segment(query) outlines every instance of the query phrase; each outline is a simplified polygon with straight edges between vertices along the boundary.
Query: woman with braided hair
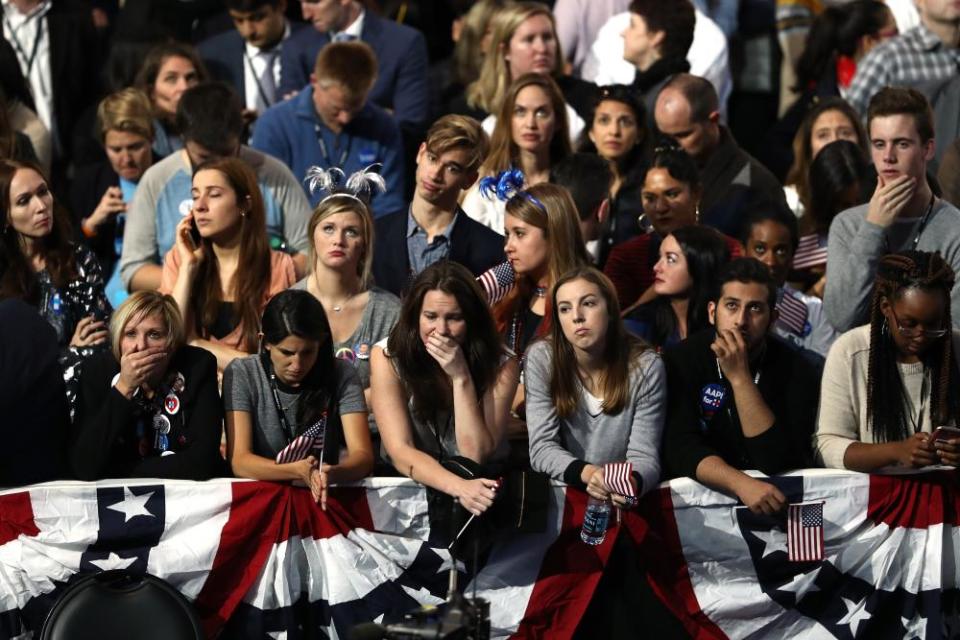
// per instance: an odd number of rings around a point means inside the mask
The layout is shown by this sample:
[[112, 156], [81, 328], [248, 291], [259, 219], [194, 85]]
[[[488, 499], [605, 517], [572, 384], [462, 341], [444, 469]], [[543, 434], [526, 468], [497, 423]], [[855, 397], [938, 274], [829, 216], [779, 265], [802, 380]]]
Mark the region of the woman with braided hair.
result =
[[869, 325], [858, 327], [840, 336], [831, 348], [824, 368], [816, 442], [817, 455], [827, 467], [844, 468], [867, 472], [887, 466], [919, 467], [936, 463], [957, 466], [960, 461], [960, 438], [946, 435], [936, 441], [932, 435], [937, 427], [956, 424], [958, 409], [956, 349], [960, 348], [960, 332], [951, 329], [950, 294], [956, 277], [951, 267], [938, 253], [907, 251], [882, 257], [878, 266]]

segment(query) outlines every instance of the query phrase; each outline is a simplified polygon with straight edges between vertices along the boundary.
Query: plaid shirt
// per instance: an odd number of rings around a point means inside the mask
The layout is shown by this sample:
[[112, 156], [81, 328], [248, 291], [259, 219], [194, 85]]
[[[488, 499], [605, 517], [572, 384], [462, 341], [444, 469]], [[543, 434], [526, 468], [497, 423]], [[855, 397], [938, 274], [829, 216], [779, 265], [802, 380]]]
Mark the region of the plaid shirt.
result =
[[947, 80], [957, 74], [960, 60], [960, 49], [946, 47], [939, 38], [924, 26], [920, 25], [875, 47], [860, 62], [846, 98], [858, 112], [865, 116], [870, 99], [884, 86], [907, 86], [916, 88], [923, 84]]

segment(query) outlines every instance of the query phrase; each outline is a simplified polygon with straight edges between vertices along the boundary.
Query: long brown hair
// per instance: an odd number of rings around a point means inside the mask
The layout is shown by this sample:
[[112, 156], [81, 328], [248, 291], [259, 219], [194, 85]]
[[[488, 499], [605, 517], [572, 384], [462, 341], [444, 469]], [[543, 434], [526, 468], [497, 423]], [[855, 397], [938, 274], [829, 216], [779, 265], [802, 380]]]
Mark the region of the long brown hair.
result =
[[462, 348], [478, 399], [495, 384], [501, 365], [504, 348], [495, 326], [485, 297], [474, 277], [464, 266], [451, 261], [442, 261], [430, 266], [418, 275], [404, 299], [397, 322], [389, 334], [387, 351], [407, 392], [411, 396], [413, 413], [422, 420], [432, 420], [440, 410], [452, 410], [452, 390], [449, 379], [426, 349], [420, 336], [420, 316], [424, 298], [428, 292], [437, 290], [454, 297], [467, 323], [467, 333]]
[[510, 85], [497, 116], [497, 121], [491, 138], [489, 154], [480, 169], [480, 175], [492, 175], [516, 165], [519, 160], [519, 148], [513, 138], [513, 113], [519, 92], [530, 86], [536, 86], [542, 89], [550, 99], [555, 121], [553, 137], [550, 143], [550, 162], [552, 166], [572, 153], [566, 107], [562, 92], [551, 77], [535, 73], [528, 73], [519, 77]]
[[557, 292], [562, 285], [580, 279], [595, 285], [606, 302], [608, 321], [602, 358], [604, 367], [600, 383], [603, 399], [602, 409], [605, 414], [615, 415], [621, 412], [628, 402], [630, 389], [629, 377], [631, 367], [642, 353], [650, 348], [645, 342], [627, 332], [621, 318], [615, 287], [605, 275], [594, 267], [581, 266], [566, 273], [557, 280], [551, 291], [552, 323], [548, 339], [552, 355], [552, 371], [550, 381], [550, 394], [559, 417], [565, 418], [575, 414], [582, 394], [579, 389], [580, 381], [574, 349], [563, 333], [559, 318], [556, 301]]
[[[2, 229], [0, 236], [0, 297], [10, 297], [21, 298], [32, 304], [39, 303], [39, 290], [37, 276], [29, 257], [24, 253], [21, 235], [13, 228], [10, 218], [12, 180], [18, 171], [27, 170], [36, 172], [44, 180], [49, 190], [49, 183], [41, 168], [33, 162], [0, 159], [0, 209]], [[72, 238], [71, 227], [67, 214], [54, 200], [51, 212], [53, 223], [50, 233], [40, 239], [38, 243], [43, 254], [47, 270], [55, 287], [63, 288], [78, 275]]]
[[154, 117], [167, 121], [167, 124], [175, 124], [173, 115], [161, 113], [156, 106], [154, 95], [156, 81], [162, 67], [171, 58], [179, 57], [188, 60], [194, 68], [197, 75], [198, 83], [206, 82], [209, 78], [209, 74], [197, 50], [191, 45], [175, 41], [169, 41], [158, 44], [149, 50], [135, 78], [134, 86], [142, 91], [149, 97], [154, 110]]
[[812, 197], [809, 182], [809, 170], [813, 161], [812, 142], [813, 128], [816, 121], [823, 114], [832, 111], [837, 111], [847, 118], [856, 133], [858, 145], [867, 155], [869, 139], [863, 127], [856, 111], [844, 100], [838, 97], [829, 97], [818, 100], [806, 114], [793, 140], [793, 163], [788, 171], [784, 184], [793, 185], [796, 189], [801, 202], [809, 210]]
[[249, 207], [241, 218], [239, 261], [232, 282], [222, 283], [212, 241], [202, 237], [200, 244], [204, 254], [195, 281], [199, 283], [198, 291], [191, 298], [186, 314], [201, 337], [209, 335], [207, 328], [216, 323], [224, 287], [234, 293], [234, 304], [243, 329], [239, 347], [252, 354], [257, 351], [260, 314], [266, 303], [271, 275], [271, 252], [266, 232], [264, 204], [253, 170], [239, 158], [227, 157], [211, 160], [200, 165], [194, 172], [194, 176], [204, 170], [216, 170], [224, 176], [235, 194], [238, 206], [249, 202]]
[[[505, 213], [542, 230], [550, 245], [548, 264], [548, 282], [552, 284], [558, 280], [561, 275], [574, 268], [589, 265], [589, 260], [581, 234], [577, 210], [568, 189], [549, 183], [542, 183], [531, 187], [510, 199], [506, 205]], [[493, 310], [498, 330], [502, 333], [506, 332], [516, 312], [527, 305], [537, 285], [528, 275], [517, 278], [517, 285]], [[551, 324], [549, 299], [544, 319], [536, 333], [537, 337], [545, 335]], [[532, 196], [539, 204], [535, 203], [528, 196]]]

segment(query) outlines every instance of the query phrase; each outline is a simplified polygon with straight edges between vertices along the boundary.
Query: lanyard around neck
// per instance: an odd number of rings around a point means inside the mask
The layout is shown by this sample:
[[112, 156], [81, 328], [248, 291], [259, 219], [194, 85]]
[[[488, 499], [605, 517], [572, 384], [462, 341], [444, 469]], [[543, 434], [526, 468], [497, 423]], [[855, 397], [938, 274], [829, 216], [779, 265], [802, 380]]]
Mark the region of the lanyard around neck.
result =
[[325, 168], [337, 167], [342, 169], [345, 165], [347, 159], [349, 155], [352, 144], [352, 136], [347, 135], [347, 145], [342, 149], [337, 163], [333, 163], [328, 152], [328, 147], [323, 137], [321, 128], [319, 124], [315, 124], [315, 130], [318, 146], [319, 146], [323, 162], [322, 166]]
[[[736, 424], [731, 408], [731, 404], [727, 401], [726, 406], [726, 410], [731, 426]], [[724, 378], [720, 364], [718, 359], [716, 359], [717, 372], [720, 379], [722, 382]], [[758, 385], [761, 373], [761, 367], [757, 371], [754, 375], [753, 381], [755, 386]], [[732, 394], [732, 387], [731, 392]]]
[[[718, 359], [716, 359], [717, 372], [720, 380], [724, 380], [724, 378], [720, 364]], [[754, 376], [754, 384], [757, 385], [759, 381], [761, 373], [761, 369], [759, 367]]]
[[280, 402], [280, 392], [277, 388], [277, 374], [273, 369], [273, 365], [270, 364], [269, 374], [267, 377], [270, 381], [270, 394], [273, 398], [273, 403], [277, 410], [277, 416], [280, 420], [280, 428], [283, 429], [283, 433], [287, 436], [287, 443], [293, 442], [293, 440], [296, 435], [291, 427], [283, 410], [283, 406]]
[[[26, 65], [26, 69], [24, 75], [29, 83], [29, 77], [38, 51], [39, 43], [43, 35], [43, 28], [42, 19], [49, 10], [49, 4], [26, 18], [24, 22], [15, 30], [7, 17], [4, 17], [4, 21], [10, 33], [12, 46], [16, 49], [18, 56], [22, 58]], [[16, 33], [33, 20], [37, 21], [35, 34], [30, 54], [28, 57]]]
[[930, 200], [925, 212], [920, 220], [912, 245], [912, 249], [916, 252], [920, 239], [921, 235], [930, 218], [935, 201], [935, 195], [931, 194]]
[[[250, 70], [257, 88], [257, 92], [265, 107], [269, 107], [274, 103], [268, 96], [260, 80], [260, 76], [257, 72], [252, 59], [245, 48], [243, 52], [244, 59]], [[273, 67], [277, 53], [276, 49], [269, 52], [269, 58], [266, 63], [266, 72], [273, 77]]]

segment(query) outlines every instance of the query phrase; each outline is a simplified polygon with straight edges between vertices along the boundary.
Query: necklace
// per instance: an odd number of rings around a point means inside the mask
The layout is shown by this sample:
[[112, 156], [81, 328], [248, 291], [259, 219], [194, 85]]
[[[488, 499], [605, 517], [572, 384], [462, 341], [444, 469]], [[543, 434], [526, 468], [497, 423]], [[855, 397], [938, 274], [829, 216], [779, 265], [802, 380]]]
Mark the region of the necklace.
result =
[[355, 293], [352, 293], [338, 304], [331, 307], [334, 313], [340, 313], [343, 309], [344, 305], [346, 305], [351, 299], [357, 295], [356, 291]]
[[[330, 309], [335, 313], [340, 313], [348, 302], [353, 298], [359, 294], [358, 290], [351, 293], [337, 304], [331, 304]], [[313, 279], [314, 285], [317, 292], [317, 297], [323, 304], [323, 299], [319, 296], [320, 287], [315, 273]]]
[[547, 291], [547, 287], [537, 285], [534, 289], [534, 295], [539, 298], [545, 298]]

